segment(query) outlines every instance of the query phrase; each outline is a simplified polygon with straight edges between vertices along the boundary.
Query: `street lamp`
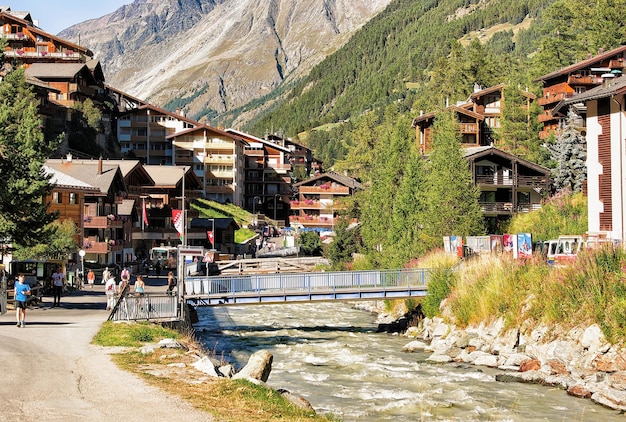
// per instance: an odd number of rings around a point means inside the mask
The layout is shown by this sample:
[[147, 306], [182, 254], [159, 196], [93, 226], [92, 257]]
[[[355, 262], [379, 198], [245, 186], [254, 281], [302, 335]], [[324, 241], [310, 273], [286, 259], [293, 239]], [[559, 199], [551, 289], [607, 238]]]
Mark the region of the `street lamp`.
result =
[[276, 198], [281, 195], [279, 194], [274, 194], [274, 222], [276, 222], [277, 216], [277, 203]]
[[81, 261], [81, 282], [84, 278], [84, 259], [86, 252], [84, 251], [86, 250], [80, 249], [78, 253], [80, 257]]
[[255, 196], [253, 199], [253, 214], [256, 214], [256, 207], [257, 203], [261, 204], [260, 203], [261, 198], [259, 196]]

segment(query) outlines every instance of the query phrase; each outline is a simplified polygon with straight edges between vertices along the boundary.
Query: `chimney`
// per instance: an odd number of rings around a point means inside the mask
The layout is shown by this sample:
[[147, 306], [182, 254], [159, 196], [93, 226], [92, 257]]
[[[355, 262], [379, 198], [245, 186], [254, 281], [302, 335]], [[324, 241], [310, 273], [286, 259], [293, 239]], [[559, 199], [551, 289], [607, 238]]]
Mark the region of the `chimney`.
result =
[[100, 156], [98, 160], [97, 175], [101, 175], [103, 172], [103, 163], [102, 156]]
[[68, 163], [71, 162], [72, 162], [72, 157], [71, 153], [68, 153], [66, 159]]

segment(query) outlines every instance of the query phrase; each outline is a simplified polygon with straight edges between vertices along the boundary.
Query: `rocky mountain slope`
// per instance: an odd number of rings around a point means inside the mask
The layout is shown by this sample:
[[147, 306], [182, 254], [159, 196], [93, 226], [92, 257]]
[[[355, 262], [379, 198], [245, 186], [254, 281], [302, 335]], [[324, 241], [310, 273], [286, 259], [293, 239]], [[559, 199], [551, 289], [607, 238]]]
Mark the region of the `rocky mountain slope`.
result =
[[263, 3], [253, 0], [137, 0], [111, 14], [70, 27], [58, 34], [63, 38], [77, 42], [90, 48], [103, 65], [107, 83], [133, 95], [169, 109], [180, 108], [193, 118], [208, 119], [213, 124], [219, 124], [216, 116], [269, 93], [281, 85], [307, 72], [328, 55], [344, 45], [355, 31], [389, 4], [391, 0], [271, 0]]

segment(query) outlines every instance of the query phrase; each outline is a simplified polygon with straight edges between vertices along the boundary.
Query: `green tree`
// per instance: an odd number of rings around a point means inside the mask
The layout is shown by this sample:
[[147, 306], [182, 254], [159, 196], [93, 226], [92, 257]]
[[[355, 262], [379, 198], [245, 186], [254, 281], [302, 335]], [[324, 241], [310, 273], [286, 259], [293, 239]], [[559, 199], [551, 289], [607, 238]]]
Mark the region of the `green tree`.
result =
[[322, 245], [320, 237], [318, 233], [314, 231], [308, 231], [299, 234], [299, 243], [300, 249], [303, 254], [312, 256], [316, 255], [320, 255], [322, 251]]
[[577, 122], [580, 118], [570, 109], [565, 122], [561, 127], [554, 144], [543, 144], [550, 151], [551, 159], [556, 163], [556, 167], [553, 171], [555, 188], [559, 191], [566, 190], [576, 193], [582, 191], [583, 183], [586, 179], [587, 172], [586, 161], [586, 141], [584, 136], [579, 132]]
[[325, 257], [329, 260], [333, 268], [338, 269], [345, 269], [346, 264], [352, 260], [352, 254], [359, 251], [358, 230], [356, 227], [349, 228], [350, 219], [344, 216], [339, 218], [334, 228], [335, 235], [334, 235], [332, 243], [328, 246], [324, 252]]
[[47, 229], [50, 233], [50, 241], [46, 243], [41, 243], [28, 247], [17, 247], [14, 253], [14, 257], [21, 260], [37, 258], [42, 259], [64, 259], [70, 254], [75, 252], [78, 248], [76, 240], [76, 236], [80, 231], [71, 220], [56, 220], [49, 225]]
[[478, 202], [480, 193], [477, 187], [473, 184], [472, 177], [468, 164], [462, 155], [459, 125], [454, 116], [451, 112], [441, 112], [436, 117], [433, 129], [433, 151], [429, 158], [426, 175], [426, 206], [425, 231], [428, 235], [428, 242], [430, 247], [436, 247], [441, 245], [443, 236], [449, 235], [470, 236], [484, 233], [484, 224], [481, 210]]
[[26, 83], [23, 69], [18, 69], [8, 74], [0, 83], [0, 171], [3, 181], [3, 186], [0, 190], [0, 237], [9, 240], [18, 245], [31, 246], [41, 242], [48, 238], [47, 225], [55, 219], [55, 215], [47, 213], [47, 205], [43, 200], [51, 191], [52, 187], [49, 182], [50, 176], [45, 173], [43, 166], [44, 162], [58, 147], [59, 141], [45, 142], [41, 127], [41, 121], [38, 116], [37, 101], [30, 85]]

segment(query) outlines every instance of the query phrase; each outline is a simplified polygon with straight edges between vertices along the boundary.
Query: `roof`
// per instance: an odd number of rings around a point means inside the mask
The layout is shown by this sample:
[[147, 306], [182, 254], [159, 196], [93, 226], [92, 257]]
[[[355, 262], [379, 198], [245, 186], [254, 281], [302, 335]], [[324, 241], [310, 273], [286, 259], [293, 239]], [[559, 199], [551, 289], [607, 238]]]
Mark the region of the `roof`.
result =
[[[472, 93], [469, 98], [473, 99], [489, 94], [493, 92], [501, 91], [506, 88], [506, 84], [502, 84], [494, 85], [494, 86]], [[520, 90], [519, 90], [521, 94], [530, 98], [535, 99], [536, 95], [528, 91]]]
[[70, 79], [74, 77], [83, 70], [89, 71], [88, 67], [83, 63], [32, 63], [25, 71], [25, 75], [42, 79], [61, 78], [66, 79]]
[[175, 138], [179, 136], [186, 135], [198, 131], [207, 131], [216, 135], [225, 137], [229, 138], [233, 140], [242, 140], [242, 138], [234, 135], [234, 134], [221, 130], [206, 124], [198, 126], [180, 131], [170, 135], [166, 136], [166, 139], [171, 139]]
[[579, 94], [569, 99], [561, 101], [555, 108], [555, 112], [564, 106], [584, 102], [605, 98], [626, 92], [626, 77], [622, 76], [606, 82], [602, 85], [598, 86], [583, 93]]
[[102, 167], [102, 173], [98, 174], [99, 160], [53, 159], [48, 159], [45, 163], [47, 166], [88, 184], [99, 189], [101, 194], [107, 195], [118, 174], [121, 181], [123, 179], [118, 165], [107, 164], [103, 160]]
[[99, 192], [99, 189], [86, 183], [83, 181], [66, 174], [61, 171], [51, 167], [44, 165], [43, 169], [46, 175], [51, 175], [50, 183], [56, 187], [63, 188], [69, 188], [84, 191]]
[[[446, 111], [450, 111], [452, 110], [458, 113], [463, 114], [469, 116], [478, 120], [484, 120], [484, 116], [464, 108], [465, 105], [461, 106], [454, 105], [456, 106], [450, 106], [444, 109]], [[431, 112], [414, 118], [413, 122], [412, 127], [416, 127], [418, 122], [426, 121], [431, 119], [435, 117], [439, 112]]]
[[118, 204], [117, 210], [117, 214], [120, 215], [124, 215], [129, 216], [133, 214], [135, 206], [135, 200], [133, 199], [124, 199], [121, 204]]
[[51, 92], [53, 92], [60, 93], [61, 91], [57, 89], [52, 87], [49, 83], [42, 81], [36, 77], [32, 76], [25, 75], [26, 82], [34, 86], [42, 88]]
[[141, 172], [143, 177], [147, 178], [146, 183], [149, 184], [155, 183], [145, 169], [140, 160], [132, 159], [107, 159], [103, 161], [112, 165], [116, 164], [119, 166], [123, 176], [125, 178], [131, 173], [135, 171]]
[[570, 73], [587, 67], [591, 67], [592, 65], [607, 59], [622, 52], [626, 51], [626, 45], [624, 45], [604, 53], [602, 53], [574, 64], [540, 77], [534, 80], [533, 82], [537, 82], [549, 80], [559, 76], [566, 75]]
[[464, 158], [476, 160], [476, 159], [493, 155], [499, 156], [511, 161], [516, 161], [524, 166], [544, 174], [549, 175], [551, 174], [551, 170], [547, 168], [504, 151], [492, 146], [482, 146], [478, 147], [471, 147], [463, 148]]
[[169, 116], [174, 117], [179, 120], [184, 121], [191, 124], [195, 126], [201, 126], [201, 123], [198, 122], [183, 115], [172, 112], [161, 108], [154, 105], [140, 100], [136, 100], [132, 97], [118, 90], [114, 90], [122, 95], [126, 96], [134, 101], [140, 101], [141, 103], [138, 107], [124, 112], [123, 111], [122, 115], [136, 113], [141, 110], [151, 110], [155, 111], [160, 114]]
[[331, 179], [340, 184], [347, 187], [354, 189], [363, 189], [363, 185], [355, 179], [347, 176], [344, 176], [338, 173], [334, 172], [329, 172], [325, 173], [322, 173], [301, 182], [294, 184], [295, 187], [300, 186], [307, 185], [316, 181], [326, 179]]
[[275, 148], [282, 151], [286, 153], [293, 153], [293, 151], [287, 147], [265, 139], [257, 137], [253, 135], [233, 129], [229, 128], [225, 130], [227, 133], [231, 133], [241, 137], [245, 141], [250, 141], [263, 144], [268, 147]]

